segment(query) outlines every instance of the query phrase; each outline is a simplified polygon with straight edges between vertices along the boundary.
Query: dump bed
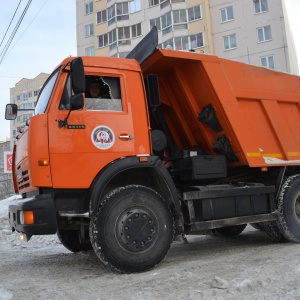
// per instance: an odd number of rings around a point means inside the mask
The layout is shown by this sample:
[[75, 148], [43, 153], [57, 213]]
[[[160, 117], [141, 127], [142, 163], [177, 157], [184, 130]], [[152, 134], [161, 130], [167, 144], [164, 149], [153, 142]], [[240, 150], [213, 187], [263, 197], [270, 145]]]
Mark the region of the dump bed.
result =
[[223, 59], [214, 56], [189, 52], [184, 52], [158, 49], [146, 60], [141, 65], [144, 75], [151, 74], [157, 74], [159, 79], [160, 92], [163, 111], [169, 128], [179, 149], [187, 147], [197, 147], [204, 148], [209, 154], [224, 153], [233, 165], [248, 165], [252, 167], [262, 167], [274, 165], [300, 165], [300, 77], [273, 71], [267, 69]]

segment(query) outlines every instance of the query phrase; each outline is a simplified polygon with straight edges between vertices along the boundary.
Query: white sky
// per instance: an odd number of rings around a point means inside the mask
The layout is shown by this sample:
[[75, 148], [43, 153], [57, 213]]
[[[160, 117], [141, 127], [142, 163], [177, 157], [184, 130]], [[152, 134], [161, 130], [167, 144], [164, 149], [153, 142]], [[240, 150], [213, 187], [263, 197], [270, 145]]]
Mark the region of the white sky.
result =
[[[47, 73], [51, 73], [56, 66], [65, 58], [71, 55], [75, 57], [77, 53], [76, 40], [76, 0], [33, 0], [7, 53], [6, 57], [0, 65], [0, 141], [5, 141], [10, 135], [9, 129], [10, 121], [5, 120], [4, 116], [5, 110], [5, 106], [10, 100], [10, 88], [14, 87], [17, 82], [24, 78], [32, 79], [42, 72]], [[20, 1], [21, 0], [9, 0], [9, 2], [0, 0], [0, 45], [12, 17]], [[0, 49], [0, 54], [7, 40], [19, 19], [28, 1], [23, 0], [20, 6], [9, 31]]]
[[[10, 88], [14, 87], [17, 82], [23, 78], [27, 78], [32, 79], [42, 72], [49, 73], [66, 57], [71, 55], [76, 56], [76, 0], [33, 0], [7, 53], [6, 57], [0, 65], [0, 141], [4, 141], [8, 138], [10, 134], [9, 130], [10, 122], [4, 119], [4, 112], [5, 106], [10, 100]], [[290, 22], [294, 35], [296, 49], [299, 63], [300, 63], [300, 0], [289, 0], [290, 6]], [[7, 1], [0, 1], [0, 44], [11, 19], [20, 0], [10, 0], [8, 6]], [[0, 54], [28, 1], [23, 0], [21, 4], [9, 31], [0, 49]]]

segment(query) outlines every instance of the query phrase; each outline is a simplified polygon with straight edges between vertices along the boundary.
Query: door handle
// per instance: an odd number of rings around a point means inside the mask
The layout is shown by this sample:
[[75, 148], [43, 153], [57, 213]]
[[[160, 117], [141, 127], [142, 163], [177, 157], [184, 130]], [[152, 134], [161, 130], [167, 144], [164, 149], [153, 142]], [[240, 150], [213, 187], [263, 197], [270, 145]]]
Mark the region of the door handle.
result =
[[118, 137], [121, 139], [127, 139], [132, 140], [134, 137], [132, 135], [122, 134]]

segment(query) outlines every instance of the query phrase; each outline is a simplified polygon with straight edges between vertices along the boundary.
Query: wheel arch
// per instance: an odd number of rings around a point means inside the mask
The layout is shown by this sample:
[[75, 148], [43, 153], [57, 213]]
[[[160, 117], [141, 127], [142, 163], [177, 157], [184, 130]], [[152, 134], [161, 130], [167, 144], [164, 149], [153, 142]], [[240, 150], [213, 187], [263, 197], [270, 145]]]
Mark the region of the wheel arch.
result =
[[141, 162], [139, 157], [126, 157], [115, 161], [104, 168], [95, 178], [90, 188], [90, 212], [92, 216], [97, 210], [97, 206], [100, 200], [111, 190], [121, 186], [132, 184], [142, 185], [153, 189], [159, 193], [167, 203], [175, 215], [181, 215], [181, 210], [180, 203], [175, 185], [169, 173], [161, 161], [157, 156], [147, 156], [148, 160], [145, 162]]

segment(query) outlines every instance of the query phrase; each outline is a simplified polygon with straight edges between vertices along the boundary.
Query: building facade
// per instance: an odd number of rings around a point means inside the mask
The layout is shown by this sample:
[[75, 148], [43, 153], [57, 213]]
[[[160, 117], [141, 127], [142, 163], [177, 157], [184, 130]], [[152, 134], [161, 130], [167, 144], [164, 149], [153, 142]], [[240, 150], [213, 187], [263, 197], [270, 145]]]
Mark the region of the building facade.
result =
[[17, 137], [25, 126], [27, 121], [29, 120], [33, 113], [35, 107], [39, 92], [42, 86], [49, 76], [49, 74], [44, 73], [40, 73], [38, 76], [32, 79], [23, 78], [14, 87], [10, 89], [10, 103], [14, 103], [17, 104], [19, 109], [30, 109], [27, 111], [19, 111], [16, 120], [11, 121], [10, 128], [10, 135], [11, 139], [10, 146], [12, 151], [13, 146], [16, 142]]
[[13, 191], [12, 178], [11, 173], [9, 173], [5, 172], [5, 168], [4, 155], [5, 152], [10, 152], [10, 141], [1, 142], [0, 140], [0, 200], [9, 195], [13, 194], [15, 192]]
[[212, 33], [215, 51], [214, 54], [221, 57], [254, 65], [262, 66], [284, 72], [295, 74], [299, 74], [294, 44], [289, 24], [285, 1], [281, 0], [235, 0], [231, 1], [223, 0], [209, 0], [212, 23]]
[[196, 48], [201, 48], [204, 52], [213, 53], [211, 36], [209, 6], [207, 0], [135, 0], [122, 2], [114, 0], [106, 1], [95, 1], [77, 0], [77, 52], [78, 56], [87, 55], [112, 56], [125, 57], [144, 36], [150, 31], [153, 26], [157, 26], [159, 39], [159, 47], [166, 48], [171, 48], [181, 50], [188, 50]]
[[134, 47], [150, 30], [155, 25], [158, 29], [159, 47], [188, 51], [192, 49], [209, 54], [294, 74], [299, 74], [298, 66], [293, 39], [289, 26], [288, 16], [286, 11], [285, 0], [133, 0], [129, 1], [111, 0], [76, 0], [77, 21], [77, 52], [78, 56], [91, 55], [125, 57]]

